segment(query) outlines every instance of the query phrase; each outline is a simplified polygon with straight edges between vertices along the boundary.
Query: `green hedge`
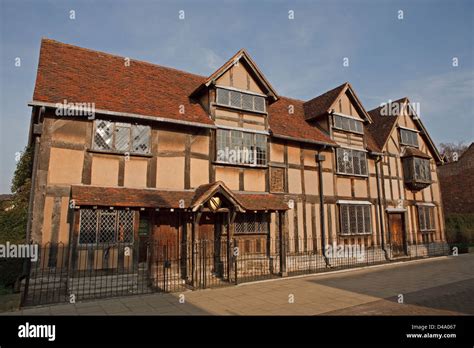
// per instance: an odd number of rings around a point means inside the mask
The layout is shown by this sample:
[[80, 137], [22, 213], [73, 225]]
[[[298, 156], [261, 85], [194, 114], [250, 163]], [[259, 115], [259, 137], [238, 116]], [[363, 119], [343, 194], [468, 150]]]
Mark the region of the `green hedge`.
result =
[[469, 244], [474, 244], [474, 213], [472, 214], [451, 214], [447, 215], [445, 219], [446, 231], [447, 238], [450, 243]]

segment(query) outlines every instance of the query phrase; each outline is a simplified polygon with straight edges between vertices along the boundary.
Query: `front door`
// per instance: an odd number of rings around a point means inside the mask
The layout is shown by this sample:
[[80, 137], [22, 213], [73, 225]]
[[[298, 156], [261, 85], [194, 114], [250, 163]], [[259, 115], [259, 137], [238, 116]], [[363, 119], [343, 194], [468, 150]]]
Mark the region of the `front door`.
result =
[[406, 255], [405, 246], [405, 240], [404, 219], [402, 213], [388, 213], [389, 220], [389, 224], [390, 238], [392, 249], [392, 253], [394, 257]]

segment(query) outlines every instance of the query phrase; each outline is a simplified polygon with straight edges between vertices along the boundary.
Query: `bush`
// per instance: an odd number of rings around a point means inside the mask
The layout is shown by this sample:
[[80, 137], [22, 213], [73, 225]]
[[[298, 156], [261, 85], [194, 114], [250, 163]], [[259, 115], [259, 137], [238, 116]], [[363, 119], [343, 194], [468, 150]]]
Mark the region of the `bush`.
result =
[[446, 223], [446, 232], [447, 238], [449, 243], [464, 244], [474, 244], [474, 214], [451, 214], [446, 216], [445, 225]]
[[18, 280], [20, 279], [23, 274], [23, 268], [25, 259], [17, 258], [10, 259], [0, 259], [0, 288], [13, 289]]

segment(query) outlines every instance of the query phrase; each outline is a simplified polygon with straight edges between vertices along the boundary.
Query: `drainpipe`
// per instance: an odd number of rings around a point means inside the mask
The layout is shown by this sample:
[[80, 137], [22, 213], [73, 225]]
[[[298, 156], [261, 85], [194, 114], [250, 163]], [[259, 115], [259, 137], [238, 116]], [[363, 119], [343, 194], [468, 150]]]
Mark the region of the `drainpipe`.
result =
[[[35, 186], [36, 182], [37, 166], [37, 160], [39, 152], [40, 142], [40, 138], [41, 134], [38, 135], [37, 131], [35, 129], [36, 124], [33, 117], [32, 122], [32, 137], [34, 137], [34, 149], [33, 164], [31, 182], [30, 193], [28, 207], [28, 215], [26, 235], [26, 241], [27, 243], [31, 242], [31, 235], [32, 217], [33, 213], [32, 211], [33, 207]], [[38, 120], [38, 124], [42, 124], [42, 117], [45, 111], [45, 107], [43, 106], [39, 109]]]
[[[325, 251], [326, 244], [325, 239], [326, 235], [325, 224], [324, 202], [323, 187], [322, 163], [325, 159], [324, 155], [319, 152], [316, 156], [316, 161], [318, 164], [319, 186], [320, 208], [321, 235], [321, 240], [322, 252], [327, 268], [330, 264], [326, 256]], [[323, 150], [326, 148], [324, 145]]]
[[385, 237], [383, 219], [382, 220], [383, 215], [383, 211], [381, 195], [380, 182], [379, 172], [379, 168], [378, 164], [381, 163], [382, 156], [377, 156], [377, 158], [375, 162], [375, 166], [377, 182], [377, 188], [378, 208], [379, 212], [378, 217], [381, 234], [381, 246], [383, 251], [385, 255], [385, 258], [388, 259], [388, 254], [385, 248]]

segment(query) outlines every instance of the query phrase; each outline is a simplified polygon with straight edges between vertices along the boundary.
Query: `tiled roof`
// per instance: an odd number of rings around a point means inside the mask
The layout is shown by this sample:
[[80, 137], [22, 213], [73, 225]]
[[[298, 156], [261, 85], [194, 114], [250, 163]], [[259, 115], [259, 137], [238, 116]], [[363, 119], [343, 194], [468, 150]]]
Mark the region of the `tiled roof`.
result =
[[[206, 77], [193, 74], [174, 69], [130, 59], [130, 66], [125, 66], [125, 58], [75, 46], [48, 39], [43, 39], [41, 49], [36, 84], [32, 101], [50, 103], [61, 103], [65, 100], [74, 103], [95, 103], [95, 108], [110, 111], [160, 117], [175, 120], [211, 125], [214, 123], [199, 103], [193, 101], [189, 97], [196, 89], [206, 81]], [[278, 101], [272, 104], [269, 109], [270, 128], [278, 135], [312, 141], [335, 144], [328, 136], [305, 121], [302, 101], [281, 97]], [[295, 105], [295, 112], [292, 116], [287, 109], [290, 104]], [[184, 106], [185, 114], [180, 113], [180, 105]]]
[[[379, 150], [381, 150], [385, 144], [396, 121], [398, 115], [382, 115], [381, 112], [384, 106], [380, 106], [368, 112], [372, 119], [373, 123], [367, 126], [368, 131], [372, 136]], [[393, 104], [403, 104], [406, 100], [406, 98], [402, 98], [391, 103]]]
[[184, 200], [184, 206], [189, 207], [194, 196], [194, 190], [180, 191], [148, 189], [134, 189], [115, 187], [78, 186], [72, 186], [71, 195], [77, 205], [128, 207], [163, 208], [179, 208], [179, 204], [180, 200]]
[[[74, 103], [95, 103], [95, 108], [111, 111], [160, 117], [206, 124], [213, 123], [204, 109], [198, 103], [192, 102], [188, 96], [204, 81], [204, 77], [173, 69], [135, 60], [130, 60], [130, 66], [126, 66], [126, 58], [74, 46], [43, 38], [41, 49], [36, 84], [33, 97], [34, 101], [54, 103], [61, 103], [65, 100]], [[180, 106], [184, 106], [184, 114], [180, 114]]]
[[305, 118], [308, 119], [312, 119], [322, 115], [328, 112], [330, 107], [335, 101], [338, 96], [347, 85], [347, 82], [327, 92], [308, 101], [303, 103]]
[[[195, 190], [170, 190], [148, 189], [135, 189], [119, 187], [106, 187], [74, 185], [71, 190], [71, 198], [74, 199], [76, 205], [91, 206], [133, 207], [156, 208], [190, 208], [196, 200], [198, 198], [209, 189], [217, 184], [211, 183], [202, 186]], [[288, 207], [284, 200], [284, 196], [265, 193], [259, 194], [236, 193], [232, 192], [233, 196], [245, 210], [287, 210]], [[183, 200], [184, 206], [180, 206], [180, 200]]]
[[407, 146], [402, 156], [403, 157], [411, 157], [411, 156], [424, 158], [429, 159], [431, 159], [431, 156], [430, 156], [418, 149], [413, 147], [409, 147]]
[[[303, 101], [280, 96], [279, 100], [269, 106], [269, 123], [272, 133], [277, 136], [279, 135], [299, 139], [305, 139], [330, 144], [336, 144], [330, 137], [314, 126], [307, 121], [305, 121]], [[288, 110], [292, 109], [293, 113]]]

